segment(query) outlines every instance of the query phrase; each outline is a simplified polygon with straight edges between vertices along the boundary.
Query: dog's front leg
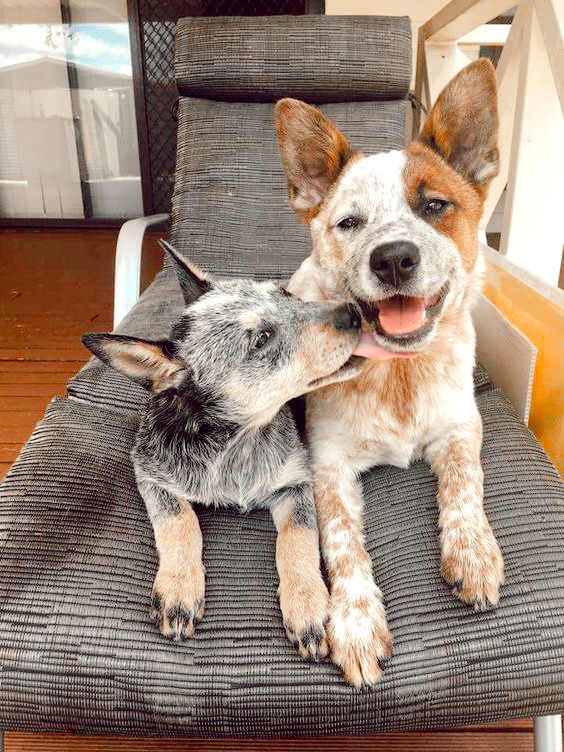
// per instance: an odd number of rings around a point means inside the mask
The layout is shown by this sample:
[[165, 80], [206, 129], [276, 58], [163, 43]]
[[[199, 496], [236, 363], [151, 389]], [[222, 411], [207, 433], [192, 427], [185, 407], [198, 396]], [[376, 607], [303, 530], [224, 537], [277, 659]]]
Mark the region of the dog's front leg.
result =
[[357, 687], [374, 684], [380, 677], [382, 672], [381, 662], [391, 655], [392, 637], [388, 627], [381, 592], [373, 580], [371, 559], [364, 546], [362, 514], [363, 504], [362, 489], [354, 471], [341, 465], [334, 467], [320, 467], [314, 473], [314, 487], [322, 550], [330, 581], [331, 599], [331, 611], [328, 635], [333, 661], [342, 668], [346, 680]]
[[425, 453], [438, 480], [438, 495], [442, 577], [453, 586], [453, 593], [466, 602], [474, 605], [478, 611], [497, 604], [499, 597], [499, 589], [504, 581], [504, 567], [502, 555], [483, 508], [483, 473], [480, 460], [482, 433], [481, 418], [477, 415], [471, 422], [459, 426], [431, 444]]
[[287, 490], [272, 508], [272, 517], [277, 529], [276, 562], [279, 575], [279, 596], [284, 626], [289, 640], [297, 646], [301, 656], [318, 660], [325, 657], [329, 651], [326, 636], [326, 628], [329, 612], [329, 596], [320, 569], [319, 541], [313, 493], [310, 483], [303, 483]]
[[159, 557], [159, 566], [153, 587], [151, 616], [157, 624], [163, 636], [176, 640], [182, 640], [192, 636], [196, 622], [204, 616], [205, 571], [202, 559], [203, 542], [198, 520], [194, 511], [187, 501], [173, 495], [161, 487], [151, 482], [139, 482], [139, 489], [145, 501], [154, 532], [156, 546]]

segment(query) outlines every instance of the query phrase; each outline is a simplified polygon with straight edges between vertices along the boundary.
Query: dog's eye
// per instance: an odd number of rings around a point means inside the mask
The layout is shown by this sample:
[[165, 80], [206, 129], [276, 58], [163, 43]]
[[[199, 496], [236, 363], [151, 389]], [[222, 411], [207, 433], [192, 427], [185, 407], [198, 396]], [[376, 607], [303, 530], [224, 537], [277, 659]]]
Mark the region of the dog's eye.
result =
[[254, 339], [253, 343], [253, 347], [256, 351], [262, 348], [266, 345], [272, 334], [272, 330], [267, 329], [259, 332]]
[[424, 209], [424, 213], [429, 216], [435, 216], [441, 214], [450, 203], [450, 202], [444, 199], [435, 198], [429, 200], [425, 202]]
[[337, 227], [344, 230], [353, 229], [359, 225], [359, 221], [358, 218], [350, 216], [343, 219], [337, 223]]

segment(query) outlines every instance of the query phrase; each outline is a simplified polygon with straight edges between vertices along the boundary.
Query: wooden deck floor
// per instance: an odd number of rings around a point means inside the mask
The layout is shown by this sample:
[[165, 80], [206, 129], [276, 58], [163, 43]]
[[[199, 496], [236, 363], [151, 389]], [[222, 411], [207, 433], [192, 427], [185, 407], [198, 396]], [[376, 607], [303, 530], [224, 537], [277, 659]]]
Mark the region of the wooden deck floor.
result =
[[[65, 384], [89, 356], [78, 340], [83, 332], [111, 330], [113, 263], [116, 233], [112, 231], [48, 232], [0, 231], [0, 478], [4, 476], [52, 397], [65, 394]], [[404, 752], [530, 752], [533, 748], [531, 720], [425, 733], [388, 734], [357, 739], [353, 738], [271, 741], [144, 740], [6, 733], [6, 752], [233, 752], [238, 749], [253, 752], [366, 752], [371, 751]], [[144, 256], [144, 281], [151, 279], [159, 267], [161, 255], [153, 236], [147, 240]]]

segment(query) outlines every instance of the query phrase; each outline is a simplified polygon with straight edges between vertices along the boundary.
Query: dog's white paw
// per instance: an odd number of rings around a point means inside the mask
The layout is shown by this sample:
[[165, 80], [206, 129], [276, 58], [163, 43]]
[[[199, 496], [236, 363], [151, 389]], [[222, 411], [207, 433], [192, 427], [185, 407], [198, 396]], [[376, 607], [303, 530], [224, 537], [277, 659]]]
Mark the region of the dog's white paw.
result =
[[449, 529], [449, 535], [443, 538], [441, 572], [446, 581], [453, 586], [452, 593], [465, 602], [474, 605], [476, 610], [483, 610], [498, 604], [500, 587], [504, 582], [504, 564], [502, 554], [489, 524], [485, 521], [483, 526], [478, 530], [462, 530], [456, 535]]
[[382, 675], [384, 661], [390, 658], [392, 653], [392, 636], [388, 627], [384, 607], [378, 589], [377, 594], [350, 601], [342, 597], [332, 597], [330, 622], [328, 626], [328, 634], [332, 660], [342, 669], [346, 681], [357, 688], [374, 685]]

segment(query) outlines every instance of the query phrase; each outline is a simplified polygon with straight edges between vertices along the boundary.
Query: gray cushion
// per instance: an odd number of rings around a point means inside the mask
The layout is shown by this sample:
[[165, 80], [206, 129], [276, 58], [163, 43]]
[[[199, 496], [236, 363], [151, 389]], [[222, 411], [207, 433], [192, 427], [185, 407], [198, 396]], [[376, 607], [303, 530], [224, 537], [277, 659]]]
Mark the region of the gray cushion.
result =
[[401, 98], [407, 96], [411, 75], [411, 36], [410, 23], [407, 17], [348, 16], [344, 17], [319, 15], [305, 17], [289, 16], [217, 18], [185, 18], [178, 21], [176, 44], [176, 78], [179, 91], [185, 95], [223, 100], [272, 102], [284, 96], [293, 96], [317, 103]]
[[478, 614], [452, 597], [440, 576], [434, 479], [422, 462], [407, 471], [389, 467], [377, 468], [365, 477], [367, 547], [373, 558], [376, 579], [385, 595], [396, 648], [382, 680], [374, 691], [359, 693], [346, 685], [334, 665], [305, 663], [285, 639], [276, 595], [275, 532], [268, 514], [198, 510], [204, 539], [207, 576], [207, 613], [194, 638], [183, 645], [164, 641], [147, 617], [156, 562], [151, 529], [135, 485], [128, 453], [137, 427], [135, 417], [70, 400], [56, 399], [0, 489], [0, 726], [16, 729], [155, 735], [269, 736], [358, 733], [395, 729], [426, 728], [564, 711], [564, 658], [564, 500], [561, 482], [546, 456], [498, 391], [486, 389], [477, 397], [486, 428], [483, 454], [487, 512], [506, 558], [507, 580], [498, 610]]
[[[177, 171], [172, 210], [172, 241], [181, 252], [207, 270], [222, 275], [279, 278], [291, 275], [310, 250], [309, 232], [294, 215], [288, 204], [286, 183], [281, 165], [274, 127], [273, 105], [214, 102], [199, 99], [181, 98], [179, 109]], [[402, 101], [331, 104], [321, 108], [345, 133], [355, 147], [371, 152], [402, 148], [405, 144], [405, 123], [406, 103]]]

